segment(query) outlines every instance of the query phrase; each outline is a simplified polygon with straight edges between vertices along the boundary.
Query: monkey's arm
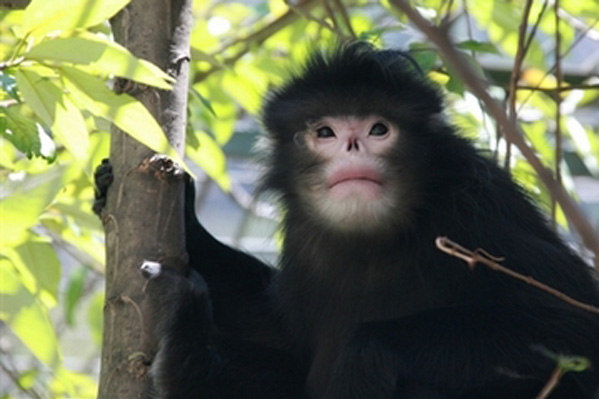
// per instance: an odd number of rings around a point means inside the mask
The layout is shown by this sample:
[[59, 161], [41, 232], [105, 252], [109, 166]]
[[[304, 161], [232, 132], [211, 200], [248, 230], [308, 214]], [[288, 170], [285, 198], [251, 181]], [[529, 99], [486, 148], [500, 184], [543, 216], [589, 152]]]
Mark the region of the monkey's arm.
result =
[[249, 342], [242, 337], [220, 333], [212, 321], [212, 310], [207, 286], [202, 277], [193, 270], [186, 276], [174, 269], [154, 262], [145, 262], [141, 269], [143, 276], [148, 280], [145, 288], [144, 313], [147, 317], [148, 329], [157, 343], [158, 351], [152, 364], [151, 372], [154, 390], [150, 396], [155, 399], [237, 398], [266, 399], [287, 399], [299, 397], [302, 391], [303, 377], [297, 369], [295, 360], [288, 354], [264, 344]]
[[[432, 310], [397, 320], [366, 323], [359, 327], [338, 360], [336, 371], [327, 398], [356, 398], [373, 397], [372, 392], [381, 393], [375, 397], [414, 398], [534, 398], [547, 382], [556, 366], [555, 361], [543, 355], [538, 348], [545, 348], [555, 353], [562, 353], [588, 357], [594, 365], [599, 362], [599, 319], [588, 313], [568, 306], [530, 308], [498, 304], [497, 306], [465, 306]], [[550, 398], [592, 398], [592, 388], [599, 377], [597, 366], [581, 373], [568, 373]]]
[[210, 235], [197, 219], [194, 207], [195, 190], [193, 181], [188, 178], [186, 183], [185, 200], [185, 213], [186, 243], [190, 267], [201, 275], [207, 283], [214, 310], [215, 323], [222, 330], [229, 330], [249, 336], [254, 334], [265, 335], [266, 328], [271, 330], [267, 333], [273, 337], [272, 345], [279, 346], [280, 337], [274, 337], [281, 332], [276, 331], [279, 327], [275, 315], [269, 289], [275, 270], [254, 257], [223, 244]]

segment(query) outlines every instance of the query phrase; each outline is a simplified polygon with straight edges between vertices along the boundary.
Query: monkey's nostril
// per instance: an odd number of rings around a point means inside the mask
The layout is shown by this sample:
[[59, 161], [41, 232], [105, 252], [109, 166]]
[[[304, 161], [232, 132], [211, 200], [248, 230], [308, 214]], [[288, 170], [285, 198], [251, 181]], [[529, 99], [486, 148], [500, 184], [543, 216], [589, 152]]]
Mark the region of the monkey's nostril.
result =
[[347, 150], [348, 151], [356, 150], [357, 152], [359, 149], [358, 139], [352, 139], [348, 141]]

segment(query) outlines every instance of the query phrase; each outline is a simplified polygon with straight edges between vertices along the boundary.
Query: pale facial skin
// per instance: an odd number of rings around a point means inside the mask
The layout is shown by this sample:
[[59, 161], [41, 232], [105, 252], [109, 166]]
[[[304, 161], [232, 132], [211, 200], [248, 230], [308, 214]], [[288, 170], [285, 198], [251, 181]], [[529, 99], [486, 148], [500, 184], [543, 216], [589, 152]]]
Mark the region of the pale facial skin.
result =
[[381, 117], [375, 115], [366, 117], [325, 117], [309, 125], [304, 137], [304, 143], [309, 151], [316, 155], [323, 162], [321, 172], [316, 178], [310, 179], [307, 201], [323, 220], [330, 222], [332, 226], [343, 230], [368, 229], [382, 225], [381, 221], [389, 212], [393, 205], [397, 187], [391, 183], [384, 155], [393, 149], [399, 137], [399, 130], [395, 125]]

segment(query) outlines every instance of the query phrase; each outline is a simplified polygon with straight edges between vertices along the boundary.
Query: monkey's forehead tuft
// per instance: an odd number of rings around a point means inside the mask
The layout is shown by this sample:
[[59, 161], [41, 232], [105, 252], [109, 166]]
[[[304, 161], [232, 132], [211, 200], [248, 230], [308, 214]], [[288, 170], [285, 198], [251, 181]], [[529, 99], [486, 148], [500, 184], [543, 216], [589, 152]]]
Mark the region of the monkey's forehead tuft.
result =
[[263, 108], [262, 116], [263, 124], [269, 132], [283, 139], [291, 139], [294, 133], [305, 129], [308, 121], [315, 120], [325, 116], [364, 116], [376, 114], [386, 118], [401, 126], [416, 124], [442, 111], [442, 99], [438, 91], [423, 75], [405, 53], [392, 50], [377, 50], [363, 42], [347, 46], [339, 46], [329, 51], [314, 52], [301, 73], [294, 76], [284, 85], [270, 93]]

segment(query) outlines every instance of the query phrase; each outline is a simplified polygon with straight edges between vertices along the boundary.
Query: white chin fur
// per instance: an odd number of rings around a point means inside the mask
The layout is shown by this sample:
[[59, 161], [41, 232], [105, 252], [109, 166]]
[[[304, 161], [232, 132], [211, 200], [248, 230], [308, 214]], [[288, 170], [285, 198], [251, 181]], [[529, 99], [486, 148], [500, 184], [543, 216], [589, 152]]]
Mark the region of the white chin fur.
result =
[[394, 206], [393, 194], [387, 191], [375, 199], [360, 195], [347, 196], [342, 199], [331, 197], [330, 193], [324, 192], [312, 193], [312, 198], [308, 200], [318, 219], [325, 222], [331, 227], [337, 230], [351, 232], [381, 230], [388, 228], [391, 222], [392, 210]]

